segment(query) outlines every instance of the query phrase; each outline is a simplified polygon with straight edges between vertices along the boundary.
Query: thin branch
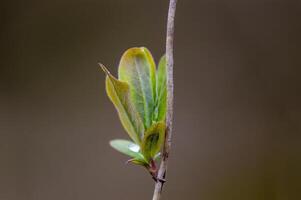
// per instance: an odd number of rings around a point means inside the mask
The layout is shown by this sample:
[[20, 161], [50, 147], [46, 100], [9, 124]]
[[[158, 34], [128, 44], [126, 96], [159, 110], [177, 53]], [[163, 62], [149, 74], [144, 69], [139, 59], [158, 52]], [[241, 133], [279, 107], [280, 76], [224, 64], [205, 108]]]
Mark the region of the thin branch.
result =
[[157, 177], [157, 181], [155, 185], [153, 200], [160, 200], [167, 169], [169, 153], [170, 153], [172, 133], [173, 106], [173, 96], [174, 90], [173, 75], [173, 67], [174, 63], [173, 56], [173, 51], [174, 29], [174, 23], [176, 8], [177, 0], [170, 0], [169, 7], [167, 24], [166, 47], [167, 70], [167, 108], [166, 123], [166, 127], [165, 142], [163, 148], [162, 158], [160, 166]]

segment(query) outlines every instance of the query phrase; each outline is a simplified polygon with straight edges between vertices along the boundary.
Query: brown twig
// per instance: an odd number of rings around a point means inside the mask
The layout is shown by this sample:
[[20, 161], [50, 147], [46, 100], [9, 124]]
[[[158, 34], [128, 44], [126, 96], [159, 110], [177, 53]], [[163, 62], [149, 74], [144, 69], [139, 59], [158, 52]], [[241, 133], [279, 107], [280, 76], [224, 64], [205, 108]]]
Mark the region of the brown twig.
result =
[[159, 200], [161, 196], [163, 185], [166, 180], [165, 177], [167, 169], [169, 153], [170, 153], [172, 133], [173, 106], [173, 92], [174, 88], [173, 79], [173, 66], [174, 62], [173, 57], [173, 51], [174, 29], [174, 23], [176, 8], [177, 0], [170, 0], [169, 7], [167, 24], [166, 47], [167, 70], [167, 107], [166, 124], [166, 128], [165, 141], [162, 152], [162, 158], [160, 166], [158, 173], [154, 191], [153, 200]]

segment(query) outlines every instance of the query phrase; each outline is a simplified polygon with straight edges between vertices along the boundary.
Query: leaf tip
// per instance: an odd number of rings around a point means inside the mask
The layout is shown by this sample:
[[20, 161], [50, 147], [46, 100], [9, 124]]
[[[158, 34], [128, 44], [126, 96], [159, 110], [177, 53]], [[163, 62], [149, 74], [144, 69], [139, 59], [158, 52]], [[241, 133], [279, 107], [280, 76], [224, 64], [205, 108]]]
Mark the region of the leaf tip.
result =
[[99, 61], [98, 64], [105, 74], [108, 75], [110, 74], [109, 70], [101, 63]]
[[117, 141], [118, 143], [118, 139], [114, 139], [109, 141], [110, 146], [114, 147], [116, 143]]
[[110, 140], [109, 143], [110, 146], [115, 149], [118, 150], [119, 145], [117, 144], [122, 140], [118, 139], [112, 139], [114, 140]]

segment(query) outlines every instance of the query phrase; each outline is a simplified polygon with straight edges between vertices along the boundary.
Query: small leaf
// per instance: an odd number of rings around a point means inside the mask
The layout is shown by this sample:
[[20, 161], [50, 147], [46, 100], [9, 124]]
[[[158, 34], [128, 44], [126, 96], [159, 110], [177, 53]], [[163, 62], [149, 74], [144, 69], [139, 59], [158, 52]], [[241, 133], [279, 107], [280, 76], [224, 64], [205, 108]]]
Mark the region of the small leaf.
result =
[[130, 87], [131, 93], [131, 99], [136, 109], [140, 115], [143, 121], [145, 128], [150, 127], [152, 122], [155, 105], [156, 93], [156, 77], [155, 73], [156, 67], [152, 56], [150, 52], [144, 46], [139, 48], [131, 48], [126, 51], [121, 58], [118, 71], [119, 79], [120, 80], [128, 83]]
[[145, 162], [144, 159], [143, 155], [140, 152], [140, 147], [136, 144], [130, 141], [121, 139], [117, 139], [110, 141], [110, 145], [115, 149], [120, 152], [133, 158], [135, 159], [130, 159], [141, 163]]
[[145, 158], [149, 163], [150, 159], [154, 159], [159, 152], [164, 141], [165, 137], [165, 123], [163, 122], [158, 122], [154, 124], [146, 131], [146, 132], [142, 142], [141, 151]]
[[149, 166], [147, 162], [144, 160], [139, 159], [135, 158], [128, 160], [127, 163], [132, 163], [138, 165], [140, 165], [147, 168]]
[[160, 152], [155, 155], [153, 160], [156, 161], [158, 161], [161, 157], [161, 152]]
[[103, 70], [106, 74], [107, 75], [106, 80], [106, 88], [107, 94], [117, 110], [119, 115], [120, 120], [123, 126], [131, 138], [136, 144], [140, 144], [144, 133], [144, 128], [142, 120], [139, 115], [132, 103], [130, 99], [130, 92], [129, 85], [125, 82], [117, 80], [116, 78], [112, 76], [108, 70], [104, 66], [100, 64]]
[[157, 77], [156, 75], [157, 81], [156, 89], [157, 93], [156, 105], [157, 115], [155, 121], [165, 121], [167, 105], [167, 89], [166, 84], [167, 86], [166, 80], [167, 82], [166, 75], [166, 57], [164, 54], [160, 60], [157, 71]]

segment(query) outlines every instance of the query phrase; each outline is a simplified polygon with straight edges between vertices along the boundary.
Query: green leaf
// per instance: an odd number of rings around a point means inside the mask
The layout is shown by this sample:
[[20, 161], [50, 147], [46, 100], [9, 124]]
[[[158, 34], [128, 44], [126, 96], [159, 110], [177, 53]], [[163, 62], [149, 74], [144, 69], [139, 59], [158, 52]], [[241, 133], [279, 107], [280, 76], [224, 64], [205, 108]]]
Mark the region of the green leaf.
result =
[[146, 132], [142, 142], [141, 151], [145, 158], [148, 162], [155, 157], [156, 157], [160, 150], [165, 138], [165, 123], [163, 122], [158, 122], [154, 124], [146, 131]]
[[148, 167], [149, 165], [147, 162], [147, 161], [135, 158], [128, 160], [127, 163], [132, 163], [138, 165], [145, 166], [143, 167]]
[[153, 160], [156, 161], [158, 161], [161, 157], [161, 152], [160, 152], [155, 155]]
[[129, 86], [126, 82], [120, 81], [113, 77], [110, 73], [105, 67], [106, 66], [101, 65], [101, 66], [103, 70], [106, 74], [107, 75], [106, 80], [106, 88], [107, 94], [117, 110], [119, 115], [120, 120], [123, 126], [131, 138], [136, 144], [140, 144], [144, 133], [144, 128], [142, 120], [139, 115], [132, 103], [130, 99], [130, 91]]
[[166, 57], [164, 54], [160, 60], [157, 71], [157, 77], [156, 75], [157, 80], [157, 84], [156, 91], [157, 91], [156, 108], [157, 117], [156, 117], [155, 121], [165, 121], [167, 106], [167, 89], [166, 84], [167, 86], [166, 71]]
[[129, 84], [131, 92], [131, 100], [143, 120], [145, 128], [150, 127], [152, 123], [154, 108], [155, 108], [156, 90], [156, 77], [155, 73], [156, 69], [154, 61], [152, 56], [150, 52], [144, 46], [139, 48], [131, 48], [126, 51], [123, 55], [120, 61], [119, 68], [119, 80], [126, 82]]
[[145, 163], [145, 160], [143, 156], [140, 152], [140, 147], [136, 144], [130, 141], [121, 139], [110, 140], [110, 145], [115, 149], [120, 152], [133, 158], [135, 158], [130, 160], [130, 161], [135, 163], [136, 165], [139, 161], [139, 163]]

